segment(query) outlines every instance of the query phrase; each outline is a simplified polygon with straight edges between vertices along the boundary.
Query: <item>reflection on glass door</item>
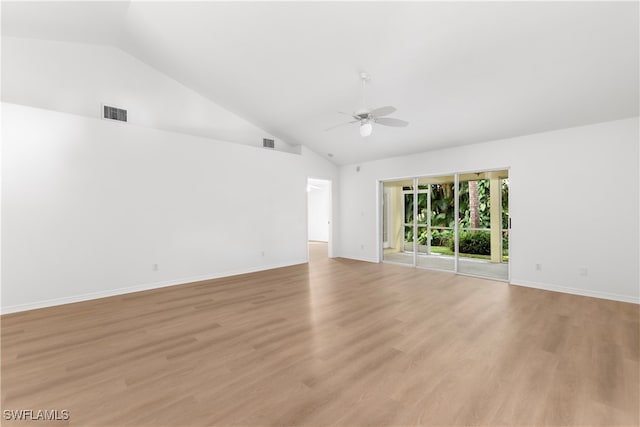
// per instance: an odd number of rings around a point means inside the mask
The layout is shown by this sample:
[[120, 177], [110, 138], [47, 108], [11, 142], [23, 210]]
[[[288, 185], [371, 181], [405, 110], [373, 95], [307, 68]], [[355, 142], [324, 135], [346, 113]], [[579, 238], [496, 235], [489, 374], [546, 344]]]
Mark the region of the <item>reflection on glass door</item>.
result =
[[385, 205], [382, 212], [383, 234], [386, 239], [383, 243], [383, 260], [389, 262], [408, 264], [413, 265], [413, 180], [384, 182], [383, 187], [382, 199]]
[[494, 171], [465, 174], [459, 175], [458, 252], [458, 272], [463, 273], [506, 280], [508, 276], [508, 180], [507, 171]]

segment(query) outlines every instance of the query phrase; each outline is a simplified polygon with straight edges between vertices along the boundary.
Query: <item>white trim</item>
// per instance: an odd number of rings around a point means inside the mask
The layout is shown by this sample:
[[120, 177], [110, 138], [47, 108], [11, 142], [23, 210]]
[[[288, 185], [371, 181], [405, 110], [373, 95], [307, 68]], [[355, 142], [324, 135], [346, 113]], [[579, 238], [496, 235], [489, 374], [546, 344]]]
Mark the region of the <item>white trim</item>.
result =
[[413, 245], [413, 265], [416, 266], [417, 264], [418, 238], [418, 227], [417, 223], [418, 209], [418, 178], [413, 178], [413, 214], [412, 218], [413, 224], [412, 223]]
[[[378, 225], [376, 228], [376, 263], [380, 262], [384, 253], [384, 241], [383, 243], [384, 235], [383, 231], [384, 224], [383, 224], [385, 216], [383, 207], [384, 205], [383, 201], [384, 199], [384, 185], [380, 180], [376, 180], [376, 205], [379, 209], [376, 209], [376, 224]], [[389, 226], [387, 223], [387, 236], [389, 233]], [[387, 220], [389, 219], [387, 214]]]
[[454, 227], [454, 272], [458, 273], [459, 271], [459, 206], [460, 203], [459, 198], [460, 186], [459, 173], [455, 173], [454, 176]]
[[73, 303], [109, 297], [142, 291], [157, 289], [172, 286], [190, 284], [196, 282], [210, 280], [273, 269], [308, 263], [306, 260], [300, 262], [277, 264], [257, 267], [209, 275], [186, 278], [131, 286], [71, 296], [57, 298], [10, 306], [2, 307], [0, 314], [7, 314]]
[[327, 251], [328, 258], [335, 258], [334, 227], [334, 218], [333, 213], [334, 205], [333, 200], [334, 188], [332, 179], [326, 179], [328, 186], [328, 224], [327, 223], [328, 231], [328, 253]]
[[[380, 226], [378, 226], [381, 238], [377, 239], [379, 248], [378, 253], [380, 259], [382, 259], [383, 250], [391, 247], [390, 236], [392, 235], [393, 229], [391, 218], [392, 213], [391, 212], [390, 196], [388, 191], [385, 191], [384, 185], [381, 181], [377, 181], [379, 186], [378, 195], [379, 204], [380, 208], [378, 212]], [[384, 234], [385, 226], [387, 231], [386, 242]]]
[[384, 183], [388, 182], [403, 181], [410, 180], [414, 178], [422, 179], [423, 178], [429, 179], [430, 178], [439, 178], [444, 177], [453, 176], [457, 174], [464, 174], [480, 172], [492, 172], [506, 170], [510, 171], [511, 166], [506, 166], [502, 167], [497, 167], [485, 168], [481, 167], [477, 169], [472, 170], [460, 171], [460, 170], [452, 172], [451, 171], [445, 172], [425, 174], [413, 174], [409, 176], [393, 177], [384, 178], [378, 180]]
[[[507, 219], [508, 241], [508, 277], [510, 283], [512, 276], [512, 250], [513, 244], [512, 240], [511, 215], [511, 208], [512, 190], [511, 171], [510, 167], [507, 168], [508, 174], [507, 181], [508, 179], [508, 195], [507, 206], [509, 211]], [[502, 188], [500, 191], [502, 192]], [[501, 227], [502, 229], [502, 222]], [[502, 210], [501, 213], [502, 216]]]
[[525, 281], [518, 281], [518, 283], [512, 282], [508, 283], [511, 285], [538, 289], [575, 295], [611, 300], [636, 304], [640, 304], [640, 297], [633, 297], [605, 292], [581, 289], [562, 286]]

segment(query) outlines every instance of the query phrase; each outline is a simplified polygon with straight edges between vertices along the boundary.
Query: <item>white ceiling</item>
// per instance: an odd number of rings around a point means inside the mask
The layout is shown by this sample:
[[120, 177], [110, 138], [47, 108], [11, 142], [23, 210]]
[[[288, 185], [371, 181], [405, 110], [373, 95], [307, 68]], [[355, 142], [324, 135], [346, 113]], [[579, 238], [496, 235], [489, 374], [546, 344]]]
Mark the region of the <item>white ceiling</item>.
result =
[[6, 1], [2, 0], [2, 34], [11, 36], [105, 44], [113, 44], [118, 39], [130, 2], [68, 2], [64, 1], [56, 2], [40, 2]]
[[[287, 142], [304, 144], [321, 155], [333, 154], [332, 162], [346, 164], [635, 116], [639, 115], [639, 2], [600, 2], [133, 2], [3, 2], [2, 34], [116, 45], [126, 51]], [[361, 138], [356, 125], [323, 131], [349, 118], [337, 112], [360, 109], [359, 71], [366, 71], [373, 77], [368, 92], [369, 107], [392, 105], [398, 109], [392, 116], [411, 122], [407, 128], [375, 127], [371, 137]]]

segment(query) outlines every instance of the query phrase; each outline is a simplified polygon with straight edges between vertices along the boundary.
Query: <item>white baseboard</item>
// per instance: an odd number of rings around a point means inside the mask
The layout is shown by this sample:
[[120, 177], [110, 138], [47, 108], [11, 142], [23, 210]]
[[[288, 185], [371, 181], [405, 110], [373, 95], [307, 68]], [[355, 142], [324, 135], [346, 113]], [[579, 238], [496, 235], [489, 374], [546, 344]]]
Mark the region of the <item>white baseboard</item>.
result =
[[211, 280], [220, 278], [285, 267], [307, 263], [307, 260], [298, 262], [263, 266], [208, 275], [192, 277], [132, 286], [106, 290], [71, 296], [68, 296], [22, 304], [7, 306], [1, 308], [0, 314], [7, 314], [49, 307], [79, 302], [108, 297], [136, 292], [192, 283], [207, 280]]
[[591, 297], [611, 300], [636, 304], [640, 304], [640, 298], [597, 291], [588, 290], [548, 284], [517, 280], [509, 283], [512, 285], [539, 289], [570, 294]]
[[[208, 275], [185, 278], [147, 284], [143, 284], [77, 295], [57, 298], [16, 305], [2, 307], [0, 314], [7, 314], [67, 304], [102, 298], [142, 291], [215, 279], [296, 265], [303, 264], [308, 261], [269, 265]], [[630, 303], [640, 304], [640, 298], [589, 290], [519, 280], [509, 283], [513, 285], [558, 292]], [[345, 257], [347, 259], [369, 262], [378, 263], [377, 259]]]

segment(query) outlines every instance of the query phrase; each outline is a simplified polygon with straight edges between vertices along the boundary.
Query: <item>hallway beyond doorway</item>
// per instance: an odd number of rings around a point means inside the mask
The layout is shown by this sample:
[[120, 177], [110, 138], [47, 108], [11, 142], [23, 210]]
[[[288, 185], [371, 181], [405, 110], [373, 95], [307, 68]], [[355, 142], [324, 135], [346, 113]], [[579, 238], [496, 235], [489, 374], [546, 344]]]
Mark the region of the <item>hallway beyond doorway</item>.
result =
[[329, 259], [328, 254], [328, 243], [320, 241], [308, 241], [308, 245], [309, 261], [311, 263], [321, 262]]

